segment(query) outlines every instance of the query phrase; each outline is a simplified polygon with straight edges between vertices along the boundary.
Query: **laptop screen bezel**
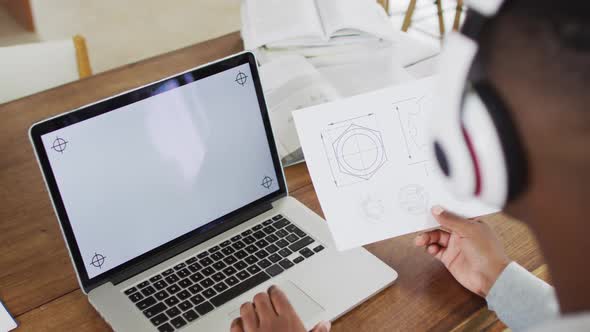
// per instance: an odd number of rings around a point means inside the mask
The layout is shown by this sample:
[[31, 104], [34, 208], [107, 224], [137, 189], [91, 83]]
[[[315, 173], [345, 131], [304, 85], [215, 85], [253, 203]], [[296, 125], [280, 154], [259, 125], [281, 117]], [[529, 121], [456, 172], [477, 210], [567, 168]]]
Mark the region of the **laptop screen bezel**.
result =
[[[185, 250], [187, 242], [192, 247], [246, 221], [239, 215], [248, 215], [248, 211], [255, 210], [260, 206], [267, 205], [287, 194], [287, 189], [272, 130], [254, 55], [249, 52], [244, 52], [216, 62], [197, 67], [143, 86], [124, 92], [120, 94], [37, 123], [30, 128], [30, 137], [40, 166], [56, 213], [82, 288], [87, 293], [92, 289], [104, 283], [112, 280], [136, 266], [143, 265], [143, 269], [153, 266]], [[269, 194], [247, 205], [221, 217], [111, 269], [93, 278], [89, 278], [66, 210], [47, 156], [47, 152], [41, 138], [44, 135], [79, 122], [110, 112], [155, 95], [146, 92], [152, 92], [170, 81], [175, 80], [186, 74], [192, 74], [196, 81], [231, 69], [244, 64], [249, 65], [268, 142], [277, 179], [279, 190]], [[190, 83], [181, 83], [177, 88]], [[146, 267], [145, 261], [150, 262]]]

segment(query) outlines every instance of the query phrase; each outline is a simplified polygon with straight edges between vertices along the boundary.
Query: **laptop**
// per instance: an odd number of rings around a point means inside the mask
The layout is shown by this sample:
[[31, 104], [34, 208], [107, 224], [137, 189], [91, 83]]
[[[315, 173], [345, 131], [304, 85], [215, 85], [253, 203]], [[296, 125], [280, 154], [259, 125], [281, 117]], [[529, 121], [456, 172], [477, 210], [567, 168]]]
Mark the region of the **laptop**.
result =
[[35, 124], [30, 128], [30, 137], [81, 287], [91, 303], [113, 329], [119, 331], [229, 331], [231, 321], [239, 315], [239, 305], [275, 284], [285, 292], [308, 329], [321, 320], [333, 320], [394, 282], [397, 273], [363, 248], [340, 252], [336, 251], [325, 221], [300, 202], [289, 196], [271, 127], [254, 55], [246, 52], [157, 81]]

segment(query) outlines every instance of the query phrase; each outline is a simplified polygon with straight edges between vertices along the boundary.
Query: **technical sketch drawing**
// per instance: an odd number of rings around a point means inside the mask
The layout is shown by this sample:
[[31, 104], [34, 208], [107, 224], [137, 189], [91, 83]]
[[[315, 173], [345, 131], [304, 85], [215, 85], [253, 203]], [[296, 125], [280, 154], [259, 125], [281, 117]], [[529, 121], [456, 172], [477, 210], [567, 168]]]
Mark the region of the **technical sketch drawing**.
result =
[[361, 209], [363, 213], [367, 219], [365, 220], [372, 222], [382, 222], [386, 211], [385, 210], [385, 205], [383, 201], [373, 196], [369, 195], [361, 199]]
[[338, 186], [347, 185], [368, 180], [384, 165], [387, 160], [386, 154], [381, 133], [377, 128], [377, 122], [373, 113], [367, 115], [334, 123], [330, 123], [327, 128], [322, 132], [321, 137], [330, 166], [334, 182]]
[[332, 144], [340, 171], [359, 178], [368, 179], [383, 165], [384, 153], [382, 146], [383, 145], [380, 132], [354, 124], [351, 124], [337, 140]]
[[415, 184], [411, 184], [405, 186], [400, 189], [398, 196], [398, 202], [400, 207], [406, 212], [413, 215], [418, 215], [426, 213], [428, 209], [428, 202], [429, 198], [428, 194], [422, 186]]
[[427, 103], [430, 102], [430, 97], [412, 98], [396, 102], [393, 106], [401, 128], [408, 158], [410, 163], [416, 163], [428, 160], [428, 138], [425, 126], [426, 120], [426, 115]]

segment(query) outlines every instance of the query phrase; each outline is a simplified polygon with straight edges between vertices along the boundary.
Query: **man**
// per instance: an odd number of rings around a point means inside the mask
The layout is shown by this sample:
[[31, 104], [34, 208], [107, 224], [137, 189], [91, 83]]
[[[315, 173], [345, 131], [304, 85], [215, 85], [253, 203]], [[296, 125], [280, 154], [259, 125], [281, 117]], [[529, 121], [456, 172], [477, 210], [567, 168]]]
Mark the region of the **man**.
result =
[[[514, 330], [555, 331], [590, 331], [590, 248], [588, 210], [590, 191], [590, 95], [586, 91], [590, 78], [590, 3], [586, 1], [513, 0], [505, 4], [500, 13], [485, 26], [480, 43], [486, 73], [508, 106], [526, 151], [528, 167], [528, 188], [520, 197], [506, 206], [504, 212], [526, 222], [538, 240], [550, 271], [555, 290], [509, 259], [491, 229], [483, 221], [463, 219], [437, 205], [431, 209], [442, 228], [416, 236], [415, 243], [440, 260], [459, 283], [471, 291], [485, 298], [490, 309], [495, 311], [501, 320]], [[272, 287], [268, 293], [257, 294], [253, 302], [242, 305], [241, 316], [231, 326], [231, 332], [278, 331], [305, 331], [281, 290]], [[329, 331], [329, 323], [320, 323], [313, 331]]]

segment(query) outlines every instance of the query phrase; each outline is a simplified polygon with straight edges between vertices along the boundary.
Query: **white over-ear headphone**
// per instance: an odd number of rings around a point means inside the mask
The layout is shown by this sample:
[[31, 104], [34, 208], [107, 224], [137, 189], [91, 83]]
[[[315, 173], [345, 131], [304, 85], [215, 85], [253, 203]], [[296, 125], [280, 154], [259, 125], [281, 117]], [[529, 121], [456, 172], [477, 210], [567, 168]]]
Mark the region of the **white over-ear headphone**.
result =
[[500, 208], [523, 191], [526, 183], [526, 162], [523, 149], [507, 108], [497, 91], [481, 72], [478, 62], [478, 36], [485, 23], [499, 12], [504, 0], [478, 0], [467, 3], [469, 8], [465, 22], [460, 32], [452, 33], [446, 37], [444, 50], [441, 56], [439, 75], [438, 108], [434, 110], [431, 126], [432, 152], [437, 160], [442, 178], [455, 194], [461, 197], [475, 197], [488, 204]]

